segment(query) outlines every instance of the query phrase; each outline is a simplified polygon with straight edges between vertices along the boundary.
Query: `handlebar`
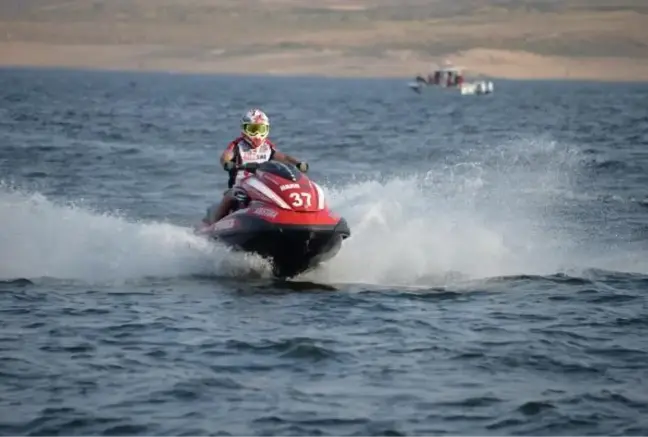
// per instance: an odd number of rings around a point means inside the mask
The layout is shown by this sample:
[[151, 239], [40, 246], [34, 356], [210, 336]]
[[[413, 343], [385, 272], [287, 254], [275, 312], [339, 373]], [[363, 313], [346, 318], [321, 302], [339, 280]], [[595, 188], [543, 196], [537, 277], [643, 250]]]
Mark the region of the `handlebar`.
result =
[[227, 166], [226, 165], [224, 169], [229, 172], [240, 171], [240, 170], [247, 171], [254, 173], [258, 168], [260, 164], [258, 163], [249, 163], [237, 164], [231, 161], [230, 161], [225, 164], [234, 164], [231, 168], [227, 168]]
[[253, 173], [259, 168], [260, 164], [261, 163], [242, 163], [244, 164], [239, 164], [235, 165], [234, 169], [237, 170], [242, 170], [247, 171]]
[[268, 161], [260, 163], [256, 162], [249, 163], [235, 164], [231, 170], [229, 171], [237, 171], [241, 170], [251, 172], [249, 173], [254, 173], [261, 165], [267, 162]]

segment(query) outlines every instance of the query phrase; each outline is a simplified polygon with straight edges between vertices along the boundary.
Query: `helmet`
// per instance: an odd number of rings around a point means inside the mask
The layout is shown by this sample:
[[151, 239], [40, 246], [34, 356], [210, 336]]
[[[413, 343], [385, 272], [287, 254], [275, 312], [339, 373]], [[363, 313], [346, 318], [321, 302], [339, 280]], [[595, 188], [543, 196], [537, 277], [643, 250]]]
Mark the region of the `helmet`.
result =
[[268, 136], [270, 127], [269, 120], [266, 114], [259, 109], [254, 108], [248, 111], [243, 117], [241, 122], [242, 134], [250, 143], [255, 148], [260, 146]]

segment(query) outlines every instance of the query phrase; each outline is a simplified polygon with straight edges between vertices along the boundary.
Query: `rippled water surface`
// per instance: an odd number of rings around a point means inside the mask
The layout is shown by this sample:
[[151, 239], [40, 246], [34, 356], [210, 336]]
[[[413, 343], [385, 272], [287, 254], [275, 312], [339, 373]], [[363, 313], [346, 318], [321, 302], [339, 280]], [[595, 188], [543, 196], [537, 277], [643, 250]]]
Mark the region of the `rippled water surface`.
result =
[[[648, 428], [648, 85], [496, 81], [496, 94], [484, 97], [411, 92], [404, 81], [223, 77], [0, 69], [0, 434], [257, 435], [394, 435], [405, 434], [646, 435]], [[272, 119], [271, 135], [282, 150], [310, 162], [312, 177], [325, 187], [331, 206], [348, 219], [353, 234], [337, 257], [317, 270], [286, 282], [273, 280], [263, 260], [231, 253], [193, 235], [191, 229], [227, 184], [217, 161], [221, 149], [238, 134], [239, 117], [251, 106], [262, 106]]]

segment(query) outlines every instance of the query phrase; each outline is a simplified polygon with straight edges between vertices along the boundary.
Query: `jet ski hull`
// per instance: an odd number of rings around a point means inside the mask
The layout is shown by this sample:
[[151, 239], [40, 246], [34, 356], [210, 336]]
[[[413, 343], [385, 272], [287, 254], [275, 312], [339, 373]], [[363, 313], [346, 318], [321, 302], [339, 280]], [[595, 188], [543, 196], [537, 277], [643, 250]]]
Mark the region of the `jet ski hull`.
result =
[[350, 230], [345, 219], [341, 218], [332, 223], [329, 214], [325, 213], [328, 224], [318, 224], [317, 219], [321, 214], [304, 214], [302, 223], [277, 223], [249, 213], [249, 210], [234, 213], [202, 231], [210, 238], [221, 242], [234, 249], [257, 254], [267, 259], [272, 263], [274, 275], [282, 278], [292, 277], [307, 271], [332, 258], [339, 252], [343, 240], [350, 236]]

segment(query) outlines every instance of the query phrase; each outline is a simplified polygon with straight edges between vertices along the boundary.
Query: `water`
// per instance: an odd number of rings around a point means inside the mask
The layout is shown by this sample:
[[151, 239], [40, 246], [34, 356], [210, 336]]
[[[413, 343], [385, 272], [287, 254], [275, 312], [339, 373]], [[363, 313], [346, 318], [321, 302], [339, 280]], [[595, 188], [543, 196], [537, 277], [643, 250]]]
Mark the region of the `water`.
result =
[[[498, 81], [494, 96], [415, 95], [401, 81], [222, 77], [65, 71], [0, 70], [0, 432], [4, 434], [194, 435], [199, 434], [368, 435], [391, 434], [565, 434], [638, 435], [648, 433], [648, 240], [648, 85]], [[281, 149], [311, 163], [311, 175], [325, 187], [332, 207], [348, 219], [354, 235], [330, 264], [288, 282], [273, 281], [263, 260], [230, 253], [193, 235], [191, 229], [227, 182], [217, 163], [219, 151], [237, 134], [240, 115], [251, 106], [261, 106], [272, 117], [272, 135]]]

